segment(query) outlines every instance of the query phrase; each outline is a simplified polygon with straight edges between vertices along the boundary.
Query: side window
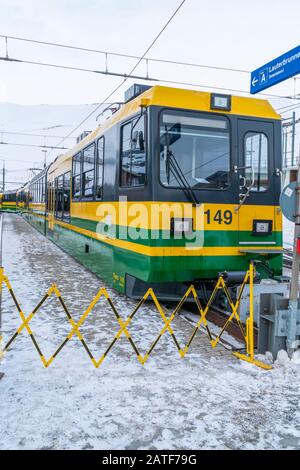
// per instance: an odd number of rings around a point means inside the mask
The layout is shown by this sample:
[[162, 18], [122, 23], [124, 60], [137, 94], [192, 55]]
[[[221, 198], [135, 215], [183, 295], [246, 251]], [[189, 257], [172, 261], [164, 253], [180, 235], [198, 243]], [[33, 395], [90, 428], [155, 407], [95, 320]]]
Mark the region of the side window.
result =
[[121, 171], [120, 186], [130, 186], [145, 185], [146, 156], [145, 145], [145, 117], [142, 116], [121, 127], [121, 148], [120, 163]]
[[265, 134], [256, 132], [248, 132], [245, 136], [244, 144], [245, 166], [246, 166], [245, 175], [248, 186], [250, 186], [254, 179], [254, 184], [251, 191], [258, 192], [263, 192], [268, 188], [269, 180], [268, 155], [269, 154], [268, 147], [268, 139]]
[[102, 199], [103, 197], [103, 180], [104, 158], [104, 137], [103, 137], [98, 140], [97, 154], [96, 171], [96, 198], [98, 199]]
[[81, 153], [77, 153], [73, 158], [72, 179], [72, 195], [73, 199], [80, 199], [81, 195]]
[[63, 211], [63, 175], [62, 175], [57, 178], [57, 190], [56, 194], [57, 196], [56, 200], [57, 206], [57, 218], [62, 219]]
[[70, 215], [70, 180], [71, 174], [72, 173], [68, 172], [63, 175], [63, 219], [67, 221], [69, 221]]
[[82, 197], [93, 197], [94, 191], [94, 172], [95, 150], [95, 144], [93, 144], [83, 150], [82, 174]]

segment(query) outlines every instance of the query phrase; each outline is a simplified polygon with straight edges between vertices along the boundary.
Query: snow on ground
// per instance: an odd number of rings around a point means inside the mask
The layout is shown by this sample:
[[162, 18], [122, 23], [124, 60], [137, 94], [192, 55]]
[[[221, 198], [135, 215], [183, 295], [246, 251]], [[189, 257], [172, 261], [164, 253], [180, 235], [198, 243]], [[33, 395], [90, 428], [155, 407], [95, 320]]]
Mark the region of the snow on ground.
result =
[[[166, 334], [145, 366], [140, 366], [126, 338], [119, 341], [98, 370], [94, 369], [84, 349], [76, 337], [71, 340], [47, 370], [43, 367], [27, 333], [23, 332], [12, 346], [0, 368], [5, 374], [0, 383], [0, 449], [212, 449], [243, 449], [300, 448], [300, 402], [299, 398], [300, 366], [296, 359], [292, 362], [282, 355], [272, 371], [268, 372], [236, 359], [221, 346], [212, 352], [204, 334], [200, 333], [186, 359], [180, 359], [171, 339]], [[24, 311], [28, 314], [39, 301], [52, 282], [56, 281], [73, 316], [76, 320], [103, 283], [28, 225], [18, 215], [4, 215], [4, 266]], [[56, 300], [42, 308], [30, 325], [46, 356], [54, 350], [70, 329]], [[99, 356], [118, 328], [111, 312], [105, 303], [101, 302], [81, 330], [95, 355]], [[130, 329], [135, 341], [144, 352], [162, 326], [162, 321], [153, 306], [149, 305], [138, 314]], [[20, 322], [8, 294], [3, 292], [3, 333], [7, 340]], [[136, 304], [108, 289], [124, 320]], [[182, 343], [191, 331], [191, 325], [179, 317], [174, 323], [175, 332]]]

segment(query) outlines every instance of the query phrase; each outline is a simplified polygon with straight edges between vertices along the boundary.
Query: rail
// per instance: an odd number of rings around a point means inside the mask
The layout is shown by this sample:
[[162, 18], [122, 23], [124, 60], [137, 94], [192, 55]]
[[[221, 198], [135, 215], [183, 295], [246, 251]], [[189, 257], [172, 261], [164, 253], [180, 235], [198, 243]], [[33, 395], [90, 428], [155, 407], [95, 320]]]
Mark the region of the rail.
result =
[[[7, 288], [21, 319], [20, 326], [6, 343], [0, 355], [4, 356], [21, 333], [26, 330], [30, 337], [44, 367], [48, 368], [62, 350], [75, 335], [80, 341], [93, 365], [98, 369], [117, 342], [123, 335], [127, 338], [139, 362], [144, 365], [150, 357], [163, 335], [168, 332], [174, 342], [181, 359], [185, 357], [201, 327], [205, 329], [212, 348], [217, 346], [223, 334], [227, 329], [231, 322], [235, 322], [241, 330], [245, 345], [245, 354], [234, 352], [233, 354], [238, 358], [265, 369], [271, 369], [272, 367], [255, 359], [254, 342], [254, 288], [255, 268], [251, 263], [244, 279], [237, 299], [233, 300], [222, 274], [218, 279], [211, 295], [205, 307], [203, 307], [194, 286], [190, 286], [168, 319], [152, 288], [150, 288], [145, 294], [125, 321], [114, 305], [105, 287], [100, 288], [98, 292], [82, 315], [76, 324], [56, 284], [53, 284], [30, 314], [26, 316], [22, 310], [7, 276], [2, 272], [2, 284]], [[36, 340], [33, 332], [30, 327], [30, 323], [47, 299], [53, 295], [57, 297], [71, 326], [70, 331], [54, 353], [47, 359], [43, 353], [42, 349]], [[112, 312], [116, 318], [120, 328], [113, 338], [100, 358], [95, 358], [81, 333], [80, 329], [94, 308], [102, 297], [108, 302]], [[134, 341], [128, 329], [138, 311], [150, 298], [153, 302], [163, 321], [164, 325], [157, 337], [155, 338], [146, 354], [142, 355]], [[180, 345], [172, 327], [172, 323], [186, 300], [191, 297], [195, 301], [199, 315], [199, 320], [187, 342], [184, 346]], [[206, 317], [220, 289], [224, 292], [227, 298], [231, 311], [229, 316], [218, 335], [213, 339]], [[238, 311], [244, 288], [248, 282], [250, 286], [249, 309], [249, 316], [246, 322], [246, 329], [242, 323]]]

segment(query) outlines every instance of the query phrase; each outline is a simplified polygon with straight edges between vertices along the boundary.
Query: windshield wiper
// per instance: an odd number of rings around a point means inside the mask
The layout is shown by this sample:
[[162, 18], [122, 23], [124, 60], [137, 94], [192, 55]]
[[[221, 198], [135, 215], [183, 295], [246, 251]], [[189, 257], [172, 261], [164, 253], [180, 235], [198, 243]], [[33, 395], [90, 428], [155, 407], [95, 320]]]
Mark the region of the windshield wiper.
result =
[[189, 199], [196, 205], [200, 204], [193, 190], [186, 179], [184, 174], [173, 153], [170, 149], [169, 134], [168, 130], [166, 125], [166, 162], [165, 160], [166, 168], [166, 176], [168, 184], [170, 180], [170, 170], [172, 172], [188, 199]]
[[168, 164], [168, 169], [171, 170], [177, 181], [181, 186], [184, 192], [184, 193], [189, 196], [187, 197], [196, 205], [200, 204], [193, 190], [186, 179], [183, 172], [174, 155], [171, 150], [167, 150], [167, 155], [166, 168]]

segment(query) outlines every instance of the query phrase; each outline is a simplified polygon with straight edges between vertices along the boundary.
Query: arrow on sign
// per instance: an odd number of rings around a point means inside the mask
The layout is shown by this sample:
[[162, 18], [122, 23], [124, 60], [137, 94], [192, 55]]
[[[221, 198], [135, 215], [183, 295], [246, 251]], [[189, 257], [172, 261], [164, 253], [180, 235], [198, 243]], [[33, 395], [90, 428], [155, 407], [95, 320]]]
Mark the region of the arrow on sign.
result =
[[252, 86], [255, 87], [258, 82], [258, 79], [254, 77], [252, 81]]

